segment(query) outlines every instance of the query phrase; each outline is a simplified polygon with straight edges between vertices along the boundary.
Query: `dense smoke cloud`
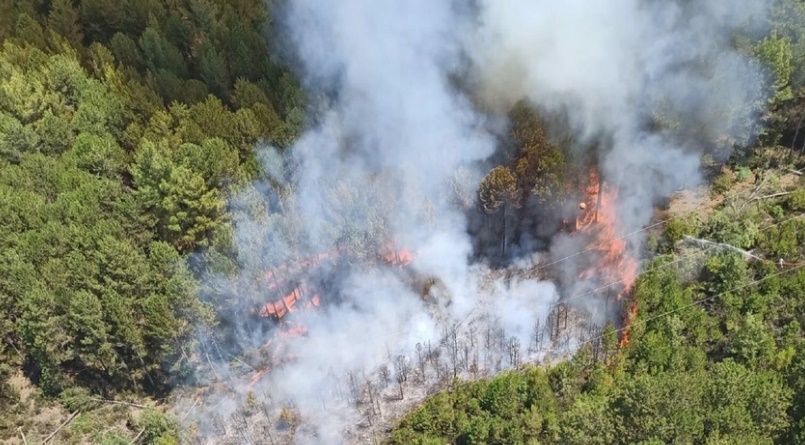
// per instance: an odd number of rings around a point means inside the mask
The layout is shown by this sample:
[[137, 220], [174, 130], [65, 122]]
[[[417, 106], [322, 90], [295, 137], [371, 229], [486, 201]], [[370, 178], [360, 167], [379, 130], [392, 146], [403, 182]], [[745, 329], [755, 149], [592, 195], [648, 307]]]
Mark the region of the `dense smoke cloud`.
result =
[[545, 111], [566, 114], [582, 142], [596, 142], [606, 180], [614, 182], [620, 191], [624, 230], [628, 232], [644, 225], [650, 217], [653, 200], [699, 182], [700, 155], [706, 150], [713, 150], [718, 139], [732, 138], [738, 144], [749, 140], [754, 107], [760, 100], [758, 85], [760, 74], [756, 65], [733, 47], [732, 40], [737, 32], [755, 32], [768, 6], [763, 1], [663, 1], [617, 0], [593, 3], [577, 0], [560, 2], [517, 0], [480, 2], [479, 31], [469, 37], [481, 98], [501, 109], [524, 97]]
[[[647, 224], [655, 200], [699, 181], [699, 157], [720, 136], [740, 137], [756, 100], [756, 69], [730, 46], [731, 34], [763, 13], [762, 2], [613, 0], [608, 2], [481, 1], [471, 6], [452, 0], [358, 0], [335, 2], [290, 0], [283, 10], [282, 23], [296, 49], [303, 79], [317, 106], [314, 122], [285, 157], [268, 148], [263, 154], [268, 178], [237, 199], [236, 240], [241, 272], [235, 280], [217, 275], [207, 280], [207, 292], [232, 293], [232, 319], [222, 326], [238, 331], [234, 341], [258, 347], [270, 334], [239, 315], [267, 297], [256, 283], [265, 270], [317, 253], [347, 248], [354, 257], [369, 256], [390, 245], [409, 248], [417, 254], [410, 269], [439, 282], [426, 300], [396, 271], [359, 261], [333, 267], [323, 287], [340, 302], [300, 315], [308, 335], [288, 341], [295, 360], [274, 370], [258, 383], [256, 393], [271, 393], [275, 400], [291, 401], [315, 428], [310, 443], [339, 443], [341, 431], [360, 422], [363, 416], [348, 403], [340, 382], [349, 374], [371, 373], [399, 354], [414, 358], [416, 343], [438, 342], [446, 326], [469, 325], [474, 316], [481, 323], [470, 329], [500, 329], [500, 339], [518, 339], [526, 357], [543, 357], [541, 352], [526, 353], [536, 323], [546, 318], [559, 296], [554, 284], [533, 280], [481, 283], [491, 273], [481, 264], [473, 264], [472, 241], [466, 227], [467, 198], [485, 172], [483, 162], [496, 150], [492, 124], [514, 103], [525, 98], [547, 113], [565, 114], [582, 145], [598, 142], [600, 166], [607, 180], [619, 187], [623, 234]], [[490, 113], [480, 113], [453, 79], [458, 76]], [[656, 129], [658, 114], [675, 124]], [[234, 409], [234, 405], [220, 404], [218, 410]], [[501, 360], [487, 368], [499, 370]]]
[[[723, 160], [734, 146], [751, 142], [754, 116], [762, 99], [758, 86], [761, 74], [757, 64], [733, 47], [736, 33], [756, 33], [768, 5], [764, 1], [669, 1], [616, 0], [605, 2], [485, 1], [479, 4], [478, 31], [468, 38], [477, 89], [482, 100], [501, 111], [524, 98], [547, 114], [560, 114], [568, 122], [581, 147], [594, 146], [604, 180], [618, 189], [618, 235], [632, 234], [650, 221], [656, 203], [682, 188], [697, 186], [701, 181], [700, 163], [705, 152]], [[584, 247], [572, 240], [554, 239], [552, 251], [559, 259]], [[628, 237], [631, 253], [639, 258], [645, 235], [637, 234]], [[586, 299], [581, 304], [595, 315], [602, 299]], [[570, 261], [565, 269], [571, 279], [578, 276], [578, 261]]]

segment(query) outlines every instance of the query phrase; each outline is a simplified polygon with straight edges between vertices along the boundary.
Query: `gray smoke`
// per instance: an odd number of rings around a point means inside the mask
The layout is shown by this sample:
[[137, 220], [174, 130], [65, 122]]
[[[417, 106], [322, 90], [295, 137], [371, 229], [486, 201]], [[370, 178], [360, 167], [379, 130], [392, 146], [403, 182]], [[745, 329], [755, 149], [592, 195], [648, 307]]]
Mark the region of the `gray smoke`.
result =
[[[294, 360], [271, 371], [253, 387], [233, 382], [236, 399], [251, 390], [298, 409], [311, 431], [297, 442], [340, 443], [343, 431], [363, 422], [367, 414], [350, 403], [345, 376], [372, 375], [399, 356], [416, 357], [417, 344], [438, 343], [448, 329], [459, 329], [472, 345], [481, 330], [521, 346], [526, 359], [542, 359], [546, 352], [527, 346], [559, 297], [553, 283], [518, 278], [506, 285], [482, 264], [474, 264], [464, 208], [485, 170], [482, 163], [496, 150], [495, 123], [514, 102], [526, 99], [547, 114], [564, 114], [582, 146], [598, 141], [600, 166], [607, 180], [620, 189], [619, 210], [624, 235], [648, 223], [656, 199], [699, 182], [700, 157], [722, 138], [745, 141], [757, 90], [758, 69], [729, 45], [733, 32], [752, 26], [764, 11], [762, 1], [589, 1], [480, 0], [471, 6], [452, 0], [347, 0], [336, 2], [289, 0], [282, 21], [297, 51], [305, 84], [318, 105], [313, 124], [286, 155], [265, 148], [263, 156], [267, 178], [237, 198], [235, 242], [241, 265], [236, 279], [217, 275], [206, 281], [208, 292], [232, 292], [233, 320], [225, 326], [246, 349], [260, 346], [271, 334], [267, 328], [241, 325], [236, 316], [267, 299], [259, 281], [266, 270], [312, 255], [344, 247], [356, 258], [369, 258], [387, 245], [408, 247], [417, 255], [410, 269], [439, 283], [424, 299], [399, 272], [356, 260], [350, 267], [334, 270], [329, 290], [341, 303], [299, 314], [308, 335], [287, 341]], [[515, 364], [491, 354], [483, 359], [490, 373]], [[214, 408], [227, 417], [236, 410], [237, 402], [226, 398]], [[595, 294], [579, 306], [596, 311]], [[461, 90], [469, 83], [474, 102]], [[473, 106], [479, 102], [487, 112], [481, 113]]]
[[480, 1], [479, 31], [469, 37], [481, 97], [502, 109], [523, 98], [549, 113], [565, 113], [581, 142], [597, 142], [601, 155], [601, 166], [606, 179], [618, 186], [624, 234], [640, 227], [650, 219], [653, 199], [664, 197], [681, 188], [699, 184], [700, 157], [704, 152], [749, 142], [755, 107], [760, 102], [759, 69], [747, 56], [734, 49], [731, 42], [737, 32], [756, 33], [768, 6], [764, 1], [672, 1], [616, 0], [592, 3], [581, 0], [558, 2], [520, 0], [502, 1]]

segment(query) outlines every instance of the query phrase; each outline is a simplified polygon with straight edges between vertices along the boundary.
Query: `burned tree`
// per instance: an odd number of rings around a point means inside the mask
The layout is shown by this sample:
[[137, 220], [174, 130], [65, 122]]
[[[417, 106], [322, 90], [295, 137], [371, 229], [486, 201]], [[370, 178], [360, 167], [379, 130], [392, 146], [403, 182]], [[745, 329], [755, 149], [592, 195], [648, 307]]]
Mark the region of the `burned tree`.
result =
[[451, 362], [453, 374], [453, 379], [457, 378], [460, 359], [459, 351], [458, 332], [458, 324], [453, 324], [446, 331], [443, 338], [443, 344], [446, 348]]
[[520, 366], [520, 341], [515, 337], [510, 337], [508, 344], [508, 349], [510, 365], [515, 368]]
[[396, 357], [394, 364], [395, 374], [395, 379], [399, 387], [400, 395], [400, 400], [404, 400], [404, 395], [403, 384], [407, 382], [409, 373], [407, 361], [405, 355], [400, 355]]
[[416, 347], [417, 359], [420, 377], [422, 382], [426, 381], [425, 367], [426, 363], [426, 358], [424, 353], [422, 344], [417, 342]]
[[378, 368], [378, 373], [380, 377], [381, 382], [384, 383], [388, 382], [391, 376], [391, 373], [389, 368], [385, 363]]
[[540, 322], [539, 317], [535, 321], [531, 337], [531, 342], [529, 346], [529, 353], [536, 353], [542, 351], [543, 347], [543, 340], [544, 336], [543, 327]]

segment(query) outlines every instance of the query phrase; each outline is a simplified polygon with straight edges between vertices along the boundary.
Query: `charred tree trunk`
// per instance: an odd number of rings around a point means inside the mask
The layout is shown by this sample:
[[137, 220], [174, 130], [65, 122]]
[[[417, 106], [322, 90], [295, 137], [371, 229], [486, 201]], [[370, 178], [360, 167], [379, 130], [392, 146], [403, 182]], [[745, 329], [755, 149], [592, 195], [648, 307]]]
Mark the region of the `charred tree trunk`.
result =
[[423, 348], [421, 343], [417, 343], [416, 348], [419, 371], [423, 384], [426, 380], [425, 365], [425, 358], [423, 352]]
[[507, 205], [506, 207], [505, 203], [502, 207], [502, 213], [503, 229], [501, 245], [501, 260], [505, 258], [506, 253], [507, 235], [506, 212]]
[[792, 141], [791, 148], [789, 152], [789, 157], [788, 162], [791, 162], [793, 159], [795, 151], [795, 146], [803, 121], [805, 118], [805, 113], [803, 113], [798, 122], [794, 136]]
[[520, 344], [519, 340], [515, 337], [511, 337], [509, 341], [509, 345], [508, 345], [510, 364], [512, 367], [516, 368], [520, 366]]
[[594, 222], [598, 223], [599, 217], [599, 212], [602, 204], [603, 186], [604, 186], [603, 175], [599, 171], [598, 178], [598, 187], [597, 200], [595, 210], [595, 217]]
[[403, 384], [407, 382], [408, 378], [408, 365], [405, 356], [399, 355], [395, 360], [395, 375], [399, 388], [400, 396], [400, 400], [404, 400], [404, 389]]

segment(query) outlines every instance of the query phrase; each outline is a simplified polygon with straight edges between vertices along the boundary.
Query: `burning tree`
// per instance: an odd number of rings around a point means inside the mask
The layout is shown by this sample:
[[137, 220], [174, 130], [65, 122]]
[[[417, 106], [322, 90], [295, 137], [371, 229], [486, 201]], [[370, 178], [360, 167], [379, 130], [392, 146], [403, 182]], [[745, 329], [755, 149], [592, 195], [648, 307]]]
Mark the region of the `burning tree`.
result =
[[[586, 189], [586, 199], [580, 205], [581, 212], [576, 222], [576, 233], [585, 234], [590, 237], [592, 246], [588, 250], [591, 254], [595, 254], [595, 260], [581, 272], [579, 278], [593, 283], [596, 287], [593, 291], [603, 291], [615, 296], [619, 302], [629, 293], [638, 275], [639, 264], [627, 244], [617, 212], [618, 189], [605, 182], [597, 170], [593, 167], [589, 172], [589, 179]], [[628, 344], [628, 327], [636, 315], [637, 307], [636, 302], [631, 301], [625, 317], [621, 346]]]

